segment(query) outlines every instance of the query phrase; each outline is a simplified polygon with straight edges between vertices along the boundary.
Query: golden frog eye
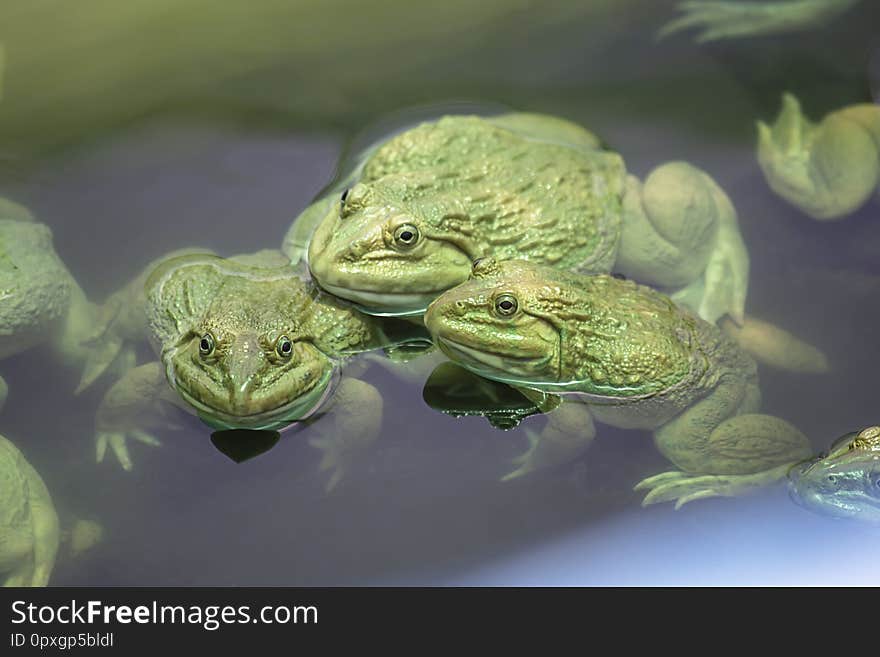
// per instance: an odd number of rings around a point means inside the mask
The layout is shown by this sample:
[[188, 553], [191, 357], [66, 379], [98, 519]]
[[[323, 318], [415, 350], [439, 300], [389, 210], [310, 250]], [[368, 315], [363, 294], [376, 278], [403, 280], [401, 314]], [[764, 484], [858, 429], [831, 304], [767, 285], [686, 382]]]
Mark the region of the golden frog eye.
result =
[[213, 352], [215, 348], [215, 340], [210, 332], [202, 336], [199, 342], [199, 352], [203, 357], [210, 356]]
[[292, 354], [292, 348], [293, 346], [291, 340], [287, 336], [281, 335], [276, 341], [276, 353], [283, 358], [290, 358]]
[[507, 294], [501, 294], [495, 300], [495, 309], [499, 316], [509, 317], [517, 313], [518, 305], [517, 299], [513, 295]]
[[418, 229], [416, 226], [409, 224], [402, 224], [395, 229], [394, 234], [394, 240], [396, 245], [405, 248], [410, 248], [416, 245], [419, 239], [420, 234]]

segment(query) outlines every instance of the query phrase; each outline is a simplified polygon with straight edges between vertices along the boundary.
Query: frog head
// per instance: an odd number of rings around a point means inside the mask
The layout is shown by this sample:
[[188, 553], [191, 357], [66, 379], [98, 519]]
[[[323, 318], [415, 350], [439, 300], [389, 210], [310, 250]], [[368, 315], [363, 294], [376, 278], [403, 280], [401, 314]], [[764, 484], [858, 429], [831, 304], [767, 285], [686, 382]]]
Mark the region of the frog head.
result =
[[204, 421], [215, 428], [275, 429], [307, 416], [319, 404], [327, 390], [335, 369], [333, 362], [313, 344], [301, 335], [295, 320], [295, 298], [307, 294], [301, 282], [287, 268], [261, 269], [242, 265], [211, 256], [202, 255], [175, 259], [159, 268], [147, 281], [148, 315], [154, 339], [158, 342], [168, 380], [185, 401], [193, 407]]
[[425, 313], [425, 324], [439, 346], [452, 360], [487, 378], [549, 391], [585, 393], [603, 397], [633, 397], [655, 393], [680, 383], [701, 359], [694, 343], [694, 319], [678, 310], [669, 299], [650, 289], [609, 276], [580, 276], [525, 261], [497, 261], [488, 257], [475, 261], [470, 279], [437, 298]]
[[334, 295], [350, 300], [369, 313], [380, 315], [413, 315], [423, 313], [428, 304], [446, 289], [467, 280], [471, 262], [478, 252], [468, 229], [469, 221], [465, 213], [455, 210], [456, 202], [443, 203], [440, 194], [433, 194], [430, 203], [423, 192], [429, 178], [421, 174], [400, 174], [365, 183], [358, 183], [347, 191], [319, 225], [309, 244], [308, 259], [310, 270], [319, 285]]
[[880, 522], [880, 427], [873, 426], [860, 431], [847, 434], [837, 440], [826, 454], [792, 468], [789, 473], [789, 490], [794, 500], [806, 508], [838, 518], [850, 518], [872, 522]]

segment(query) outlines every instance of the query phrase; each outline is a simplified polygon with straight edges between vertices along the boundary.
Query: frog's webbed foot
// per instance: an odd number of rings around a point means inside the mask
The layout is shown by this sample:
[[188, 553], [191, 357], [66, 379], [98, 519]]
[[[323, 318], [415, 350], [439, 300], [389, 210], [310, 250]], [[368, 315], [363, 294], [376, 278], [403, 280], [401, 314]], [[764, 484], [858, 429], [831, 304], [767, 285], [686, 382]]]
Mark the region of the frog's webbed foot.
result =
[[587, 406], [576, 402], [568, 402], [562, 404], [555, 410], [547, 415], [547, 424], [540, 434], [527, 427], [523, 427], [530, 447], [522, 454], [512, 459], [516, 468], [502, 477], [500, 481], [509, 481], [539, 470], [570, 462], [582, 454], [590, 444], [595, 435], [595, 427]]
[[169, 406], [165, 401], [174, 401], [173, 392], [167, 384], [160, 363], [152, 362], [130, 370], [109, 389], [100, 403], [96, 416], [96, 433], [95, 438], [96, 462], [102, 462], [109, 447], [123, 469], [131, 471], [132, 464], [127, 441], [132, 440], [151, 446], [161, 446], [160, 442], [151, 432], [160, 427], [173, 428], [174, 424], [166, 417]]
[[118, 379], [134, 366], [136, 357], [133, 347], [125, 345], [125, 339], [117, 324], [124, 310], [124, 297], [120, 294], [112, 296], [105, 304], [94, 311], [97, 316], [94, 325], [88, 335], [85, 336], [80, 345], [85, 351], [85, 361], [79, 383], [74, 394], [79, 394], [88, 388], [103, 374], [110, 369], [114, 369]]
[[105, 457], [108, 446], [123, 469], [129, 472], [132, 468], [132, 463], [126, 440], [131, 439], [152, 446], [161, 446], [161, 442], [152, 434], [135, 428], [120, 431], [97, 431], [96, 436], [96, 462], [101, 463]]
[[[880, 181], [880, 154], [869, 124], [871, 117], [880, 124], [880, 111], [875, 108], [851, 108], [832, 113], [817, 125], [805, 117], [797, 100], [792, 94], [785, 93], [780, 114], [772, 125], [759, 121], [757, 157], [768, 184], [776, 193], [814, 218], [820, 220], [839, 219], [860, 207], [870, 196]], [[875, 117], [869, 116], [872, 109]]]
[[634, 491], [649, 490], [642, 502], [642, 506], [650, 505], [675, 500], [675, 510], [690, 502], [711, 497], [735, 497], [770, 484], [784, 477], [790, 465], [786, 464], [766, 471], [752, 474], [728, 475], [696, 475], [680, 471], [670, 471], [649, 477], [641, 481], [634, 487]]
[[748, 392], [743, 398], [734, 385], [727, 388], [723, 386], [655, 432], [655, 442], [660, 450], [678, 466], [687, 470], [665, 472], [645, 479], [636, 485], [634, 490], [649, 489], [642, 506], [675, 500], [677, 508], [694, 500], [719, 496], [737, 496], [784, 478], [792, 464], [809, 456], [812, 451], [808, 440], [795, 426], [775, 416], [753, 413], [732, 416], [720, 423], [706, 435], [706, 424], [716, 422], [716, 418], [747, 402]]
[[309, 439], [309, 444], [323, 452], [318, 468], [322, 472], [331, 472], [324, 489], [329, 492], [336, 488], [345, 476], [373, 444], [378, 436], [381, 428], [383, 403], [379, 391], [367, 382], [343, 376], [334, 394], [332, 405], [328, 411], [310, 422], [309, 429], [317, 434]]
[[852, 5], [854, 0], [787, 0], [779, 2], [745, 2], [730, 0], [693, 0], [677, 4], [682, 15], [664, 25], [658, 32], [658, 39], [691, 28], [700, 30], [695, 41], [706, 42], [721, 39], [787, 32], [809, 26]]

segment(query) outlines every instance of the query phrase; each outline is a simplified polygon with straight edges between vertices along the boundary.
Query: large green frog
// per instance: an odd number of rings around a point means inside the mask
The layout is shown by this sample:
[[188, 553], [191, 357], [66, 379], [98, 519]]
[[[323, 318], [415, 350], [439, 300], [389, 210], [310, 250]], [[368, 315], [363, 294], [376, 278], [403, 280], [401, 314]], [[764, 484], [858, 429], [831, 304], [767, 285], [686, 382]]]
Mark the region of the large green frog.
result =
[[49, 493], [42, 479], [17, 448], [8, 440], [0, 434], [0, 581], [5, 586], [46, 586], [52, 571], [59, 546], [60, 534], [58, 517]]
[[859, 208], [871, 197], [880, 184], [880, 106], [869, 104], [857, 104], [832, 112], [816, 124], [806, 118], [796, 97], [785, 93], [780, 114], [772, 126], [759, 121], [758, 160], [769, 186], [778, 194], [813, 218], [820, 220], [835, 220], [845, 217]]
[[705, 173], [682, 161], [659, 166], [643, 182], [628, 174], [621, 155], [601, 148], [597, 138], [576, 124], [552, 116], [516, 113], [487, 117], [454, 114], [407, 129], [371, 149], [347, 181], [347, 190], [320, 198], [297, 219], [285, 239], [284, 251], [296, 262], [308, 243], [308, 264], [315, 279], [327, 291], [357, 303], [368, 313], [396, 315], [421, 314], [434, 297], [467, 279], [472, 261], [478, 257], [521, 258], [563, 269], [587, 273], [617, 271], [646, 284], [681, 292], [705, 320], [714, 322], [725, 314], [742, 324], [749, 264], [733, 205], [718, 185]]
[[228, 260], [209, 253], [175, 254], [147, 267], [141, 275], [107, 302], [103, 340], [131, 343], [148, 337], [159, 359], [132, 369], [109, 389], [97, 413], [97, 448], [100, 461], [109, 445], [125, 469], [132, 467], [125, 438], [153, 444], [158, 442], [148, 429], [164, 421], [164, 401], [194, 413], [213, 428], [278, 429], [300, 420], [322, 415], [321, 435], [312, 442], [325, 451], [325, 467], [335, 467], [331, 485], [343, 474], [347, 450], [377, 436], [382, 416], [382, 398], [372, 386], [352, 376], [339, 376], [348, 355], [418, 341], [423, 332], [412, 323], [371, 317], [321, 291], [277, 252], [265, 251]]
[[657, 448], [679, 469], [642, 480], [636, 488], [649, 488], [645, 504], [676, 499], [678, 505], [712, 495], [730, 495], [783, 478], [792, 463], [811, 456], [810, 444], [797, 429], [782, 419], [757, 413], [760, 401], [756, 364], [729, 336], [653, 289], [607, 275], [579, 275], [525, 261], [482, 259], [474, 264], [470, 280], [443, 294], [428, 307], [424, 322], [441, 350], [456, 362], [482, 376], [516, 386], [546, 408], [554, 408], [560, 395], [567, 399], [548, 415], [548, 424], [540, 436], [530, 435], [532, 445], [510, 477], [573, 458], [589, 444], [595, 433], [593, 419], [618, 427], [652, 430]]
[[792, 497], [806, 508], [838, 518], [847, 518], [876, 523], [880, 522], [880, 426], [871, 426], [860, 431], [847, 434], [836, 441], [827, 453], [792, 468], [789, 473], [789, 487]]
[[[83, 343], [92, 331], [95, 309], [54, 250], [51, 231], [46, 225], [36, 222], [28, 210], [8, 200], [0, 199], [0, 359], [43, 344], [66, 363], [79, 366], [85, 364], [82, 388], [115, 360], [116, 355], [99, 354]], [[7, 385], [0, 376], [0, 408], [7, 397]]]
[[860, 0], [797, 0], [753, 1], [745, 2], [737, 0], [688, 0], [677, 4], [682, 15], [662, 27], [659, 33], [661, 37], [686, 29], [695, 28], [701, 30], [696, 40], [702, 42], [730, 38], [738, 38], [796, 31], [822, 24], [860, 2]]

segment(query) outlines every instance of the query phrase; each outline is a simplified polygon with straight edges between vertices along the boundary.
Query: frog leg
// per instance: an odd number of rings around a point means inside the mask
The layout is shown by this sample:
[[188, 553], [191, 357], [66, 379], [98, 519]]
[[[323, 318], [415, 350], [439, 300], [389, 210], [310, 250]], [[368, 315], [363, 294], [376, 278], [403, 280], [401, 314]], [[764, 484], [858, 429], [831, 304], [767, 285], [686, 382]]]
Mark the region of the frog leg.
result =
[[749, 256], [739, 231], [736, 211], [726, 194], [707, 174], [685, 162], [671, 162], [655, 168], [643, 183], [632, 176], [628, 176], [623, 205], [623, 224], [615, 269], [639, 282], [664, 288], [695, 287], [701, 295], [692, 306], [704, 320], [714, 323], [726, 313], [737, 323], [742, 323], [748, 282]]
[[29, 586], [46, 586], [48, 582], [53, 569], [60, 541], [60, 531], [58, 518], [48, 490], [42, 479], [29, 463], [22, 457], [20, 464], [21, 470], [26, 479], [28, 488], [28, 499], [31, 517], [31, 524], [33, 535], [33, 567]]
[[682, 15], [664, 25], [658, 32], [658, 39], [692, 27], [701, 30], [696, 39], [699, 43], [726, 38], [782, 33], [818, 24], [856, 4], [860, 0], [785, 0], [773, 2], [750, 2], [715, 0], [694, 0], [678, 3], [677, 7]]
[[1, 375], [0, 378], [0, 410], [2, 410], [8, 395], [8, 385], [5, 380]]
[[725, 334], [731, 337], [747, 352], [759, 362], [781, 370], [802, 373], [826, 373], [829, 369], [828, 358], [821, 350], [774, 324], [746, 315], [740, 327], [728, 318], [724, 318], [719, 322], [719, 326]]
[[804, 435], [791, 424], [777, 417], [750, 412], [760, 402], [757, 386], [751, 383], [745, 386], [736, 381], [722, 381], [711, 394], [655, 431], [654, 438], [658, 449], [680, 469], [646, 478], [635, 486], [635, 490], [650, 489], [642, 504], [647, 505], [676, 499], [676, 509], [693, 500], [717, 496], [736, 496], [758, 487], [766, 486], [784, 477], [792, 464], [809, 457], [812, 452], [809, 442]]
[[[827, 356], [818, 348], [781, 327], [747, 314], [739, 325], [727, 317], [722, 317], [718, 322], [719, 328], [757, 361], [765, 365], [785, 371], [804, 373], [826, 373], [830, 367]], [[676, 303], [692, 308], [698, 306], [702, 293], [702, 280], [670, 295]]]
[[344, 375], [333, 394], [333, 398], [328, 411], [306, 421], [314, 434], [309, 440], [309, 444], [323, 452], [319, 467], [320, 471], [332, 471], [325, 487], [329, 493], [337, 486], [351, 468], [373, 444], [378, 436], [382, 425], [383, 401], [380, 392], [369, 383]]
[[153, 446], [160, 446], [160, 441], [148, 430], [172, 424], [166, 419], [168, 403], [192, 412], [167, 383], [161, 363], [154, 361], [131, 369], [108, 389], [98, 408], [96, 415], [96, 462], [103, 462], [108, 445], [124, 470], [132, 470], [132, 464], [126, 442], [129, 438]]
[[60, 540], [60, 532], [58, 518], [48, 491], [42, 479], [17, 448], [10, 442], [0, 435], [0, 449], [7, 451], [14, 462], [14, 467], [20, 474], [27, 503], [28, 519], [11, 531], [6, 530], [0, 538], [4, 559], [11, 559], [19, 564], [15, 570], [9, 573], [2, 585], [7, 586], [45, 586], [48, 582], [55, 562]]
[[843, 217], [859, 208], [870, 196], [880, 183], [880, 107], [873, 105], [856, 105], [828, 114], [818, 125], [811, 122], [804, 116], [796, 97], [785, 93], [781, 112], [772, 126], [758, 121], [758, 160], [769, 186], [778, 194], [813, 218], [820, 220], [835, 220]]
[[587, 405], [576, 401], [565, 401], [554, 410], [546, 415], [547, 423], [539, 435], [525, 426], [525, 431], [530, 445], [527, 451], [514, 459], [515, 469], [502, 477], [500, 481], [509, 481], [537, 470], [551, 467], [570, 462], [583, 454], [595, 436], [595, 426]]

